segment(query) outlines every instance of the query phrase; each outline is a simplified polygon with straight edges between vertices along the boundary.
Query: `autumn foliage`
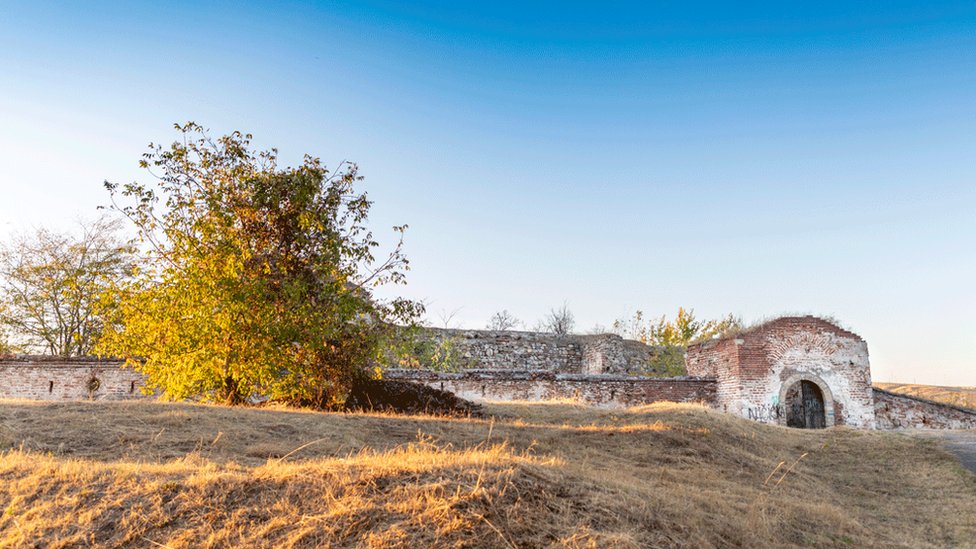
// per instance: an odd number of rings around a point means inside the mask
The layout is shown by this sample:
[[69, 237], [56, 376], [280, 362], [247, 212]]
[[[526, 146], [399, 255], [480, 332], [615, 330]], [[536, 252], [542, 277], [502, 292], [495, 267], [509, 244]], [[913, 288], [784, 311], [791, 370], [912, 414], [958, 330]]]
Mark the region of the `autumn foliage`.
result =
[[403, 299], [377, 300], [370, 293], [377, 285], [402, 283], [408, 264], [401, 251], [403, 226], [394, 228], [402, 238], [381, 262], [373, 255], [379, 245], [366, 225], [371, 202], [355, 187], [361, 180], [355, 164], [343, 163], [334, 173], [310, 155], [297, 167], [279, 167], [276, 150], [252, 151], [250, 135], [235, 133], [215, 139], [196, 123], [177, 126], [181, 138], [168, 147], [151, 145], [140, 164], [152, 175], [150, 183], [106, 184], [114, 209], [133, 222], [146, 253], [135, 277], [119, 285], [120, 303], [97, 349], [101, 354], [124, 357], [129, 365], [148, 375], [148, 387], [174, 399], [197, 398], [234, 403], [265, 397], [290, 403], [326, 407], [341, 403], [355, 381], [375, 374], [371, 371], [391, 322], [411, 322], [420, 311], [420, 305]]

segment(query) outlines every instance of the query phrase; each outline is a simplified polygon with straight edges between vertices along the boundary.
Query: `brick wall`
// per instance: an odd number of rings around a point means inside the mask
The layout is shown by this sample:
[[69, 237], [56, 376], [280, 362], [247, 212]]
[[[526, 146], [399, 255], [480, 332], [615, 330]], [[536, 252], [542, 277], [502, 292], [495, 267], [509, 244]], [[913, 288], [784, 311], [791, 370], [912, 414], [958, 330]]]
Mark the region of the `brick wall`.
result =
[[93, 359], [69, 359], [50, 357], [19, 357], [0, 359], [0, 398], [24, 398], [42, 400], [77, 400], [81, 399], [116, 400], [146, 397], [140, 391], [144, 381], [143, 375], [130, 369], [122, 369], [119, 361], [105, 361]]
[[874, 387], [874, 406], [877, 429], [906, 429], [910, 428], [951, 429], [976, 429], [976, 411], [905, 395], [897, 394]]
[[683, 402], [704, 402], [710, 406], [714, 405], [715, 384], [714, 380], [695, 378], [641, 378], [611, 375], [562, 374], [549, 371], [486, 371], [472, 370], [461, 373], [439, 373], [421, 370], [388, 370], [385, 374], [386, 378], [418, 382], [439, 389], [452, 392], [460, 397], [471, 400], [525, 400], [532, 401], [558, 399], [571, 399], [606, 408], [625, 407], [662, 401]]
[[739, 374], [738, 357], [738, 344], [736, 338], [730, 338], [719, 340], [714, 340], [695, 345], [689, 346], [685, 354], [686, 368], [687, 373], [692, 376], [714, 378], [717, 384], [716, 389], [716, 406], [724, 411], [729, 411], [729, 403], [739, 402], [741, 389], [738, 379]]
[[720, 409], [761, 422], [779, 424], [786, 424], [785, 396], [792, 385], [802, 380], [814, 382], [823, 392], [826, 407], [827, 425], [846, 425], [871, 429], [874, 425], [874, 409], [867, 346], [862, 338], [825, 320], [811, 316], [779, 318], [742, 333], [720, 340], [689, 347], [686, 359], [689, 374], [713, 376], [717, 379], [716, 402]]

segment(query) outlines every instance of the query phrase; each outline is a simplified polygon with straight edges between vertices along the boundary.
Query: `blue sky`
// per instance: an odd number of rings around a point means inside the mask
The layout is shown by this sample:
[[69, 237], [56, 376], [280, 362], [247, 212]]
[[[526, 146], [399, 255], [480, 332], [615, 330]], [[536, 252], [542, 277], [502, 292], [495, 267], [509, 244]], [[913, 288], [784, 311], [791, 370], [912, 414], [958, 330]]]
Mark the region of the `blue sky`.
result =
[[583, 332], [641, 309], [653, 316], [692, 306], [701, 317], [734, 313], [750, 320], [791, 311], [835, 316], [868, 340], [876, 380], [976, 385], [976, 52], [976, 3], [890, 2], [650, 3], [383, 3], [5, 3], [0, 18], [0, 235], [35, 225], [65, 226], [107, 201], [100, 182], [140, 179], [136, 163], [149, 141], [168, 142], [174, 121], [195, 120], [220, 133], [236, 129], [252, 132], [260, 146], [277, 146], [290, 162], [308, 151], [333, 164], [346, 158], [361, 164], [377, 230], [407, 222], [407, 251], [414, 265], [405, 294], [426, 300], [432, 321], [457, 310], [456, 323], [480, 328], [494, 311], [506, 308], [531, 325], [549, 309], [567, 302]]

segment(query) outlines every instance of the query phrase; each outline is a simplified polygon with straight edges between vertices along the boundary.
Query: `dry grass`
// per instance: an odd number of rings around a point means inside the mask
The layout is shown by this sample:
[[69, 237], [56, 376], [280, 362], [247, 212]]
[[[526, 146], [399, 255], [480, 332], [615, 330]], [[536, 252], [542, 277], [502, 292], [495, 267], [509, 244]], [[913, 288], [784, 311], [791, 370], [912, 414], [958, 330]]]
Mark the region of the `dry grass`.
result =
[[568, 403], [489, 404], [492, 420], [368, 414], [326, 414], [279, 409], [244, 409], [161, 403], [43, 403], [0, 401], [0, 484], [0, 547], [134, 546], [149, 547], [489, 546], [674, 547], [774, 546], [937, 547], [976, 544], [976, 478], [931, 442], [894, 434], [834, 429], [814, 433], [767, 427], [689, 405], [660, 404], [620, 411], [597, 410]]
[[874, 383], [875, 386], [888, 391], [899, 393], [971, 409], [976, 409], [976, 387], [961, 387], [890, 383]]

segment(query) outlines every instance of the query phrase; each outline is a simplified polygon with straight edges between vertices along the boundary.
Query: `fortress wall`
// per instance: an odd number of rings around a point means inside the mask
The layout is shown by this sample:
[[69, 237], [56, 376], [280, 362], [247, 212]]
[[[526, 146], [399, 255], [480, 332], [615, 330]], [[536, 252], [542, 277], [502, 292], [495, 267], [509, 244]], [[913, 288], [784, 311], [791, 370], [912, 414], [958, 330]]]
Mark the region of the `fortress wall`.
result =
[[0, 398], [23, 398], [39, 400], [116, 400], [148, 397], [140, 391], [144, 381], [143, 375], [131, 369], [122, 369], [119, 361], [107, 360], [48, 357], [17, 357], [0, 359]]
[[[605, 374], [560, 373], [549, 370], [470, 370], [463, 373], [439, 373], [426, 370], [387, 370], [385, 377], [419, 382], [455, 393], [460, 397], [478, 400], [524, 400], [574, 399], [604, 407], [625, 407], [659, 401], [694, 402], [713, 402], [715, 393], [714, 380], [694, 378], [671, 378], [653, 379]], [[18, 357], [0, 359], [0, 398], [22, 398], [40, 400], [112, 400], [153, 398], [141, 392], [145, 377], [134, 370], [120, 367], [121, 361], [52, 357]]]
[[384, 374], [386, 378], [423, 383], [433, 388], [451, 392], [462, 398], [478, 401], [491, 400], [523, 400], [532, 401], [562, 399], [576, 400], [599, 407], [614, 408], [633, 406], [663, 401], [682, 402], [702, 402], [710, 406], [714, 405], [715, 380], [698, 378], [660, 378], [656, 379], [609, 375], [577, 374], [562, 374], [546, 371], [505, 371], [471, 370], [461, 373], [440, 373], [421, 370], [389, 370]]
[[895, 429], [927, 428], [938, 429], [976, 429], [976, 411], [874, 388], [873, 390], [875, 419], [877, 428], [886, 430]]
[[434, 338], [443, 339], [449, 338], [457, 344], [462, 357], [476, 369], [509, 370], [544, 370], [562, 373], [617, 374], [645, 371], [656, 348], [612, 334], [559, 336], [551, 334], [532, 332], [443, 329], [428, 329]]
[[[386, 370], [386, 378], [418, 382], [436, 388], [453, 392], [463, 398], [474, 400], [530, 400], [571, 399], [606, 408], [625, 407], [662, 401], [699, 402], [721, 409], [720, 382], [708, 377], [646, 378], [607, 374], [562, 373], [550, 370], [470, 370], [460, 373], [441, 373], [424, 370]], [[141, 393], [144, 377], [134, 370], [121, 368], [119, 360], [69, 359], [53, 357], [15, 357], [0, 359], [0, 398], [22, 398], [40, 400], [110, 400], [154, 398]], [[976, 411], [873, 388], [873, 407], [876, 429], [932, 428], [937, 429], [976, 429]]]

